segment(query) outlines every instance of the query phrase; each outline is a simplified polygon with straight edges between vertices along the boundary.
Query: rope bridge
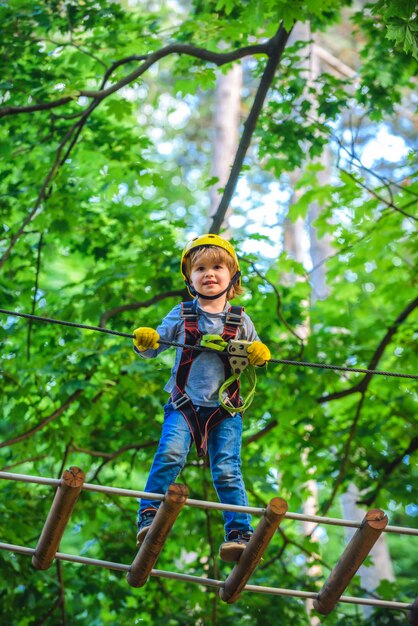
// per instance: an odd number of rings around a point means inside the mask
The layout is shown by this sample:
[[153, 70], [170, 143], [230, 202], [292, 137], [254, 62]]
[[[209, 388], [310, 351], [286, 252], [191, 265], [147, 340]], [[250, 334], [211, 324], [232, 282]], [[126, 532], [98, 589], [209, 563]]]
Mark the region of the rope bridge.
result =
[[[53, 502], [36, 547], [32, 548], [6, 543], [0, 543], [0, 549], [32, 557], [32, 565], [39, 570], [44, 570], [51, 566], [54, 559], [101, 567], [126, 573], [128, 583], [133, 587], [142, 587], [152, 575], [218, 589], [221, 599], [230, 604], [238, 600], [242, 591], [314, 600], [314, 607], [321, 614], [329, 614], [338, 602], [407, 611], [410, 625], [418, 626], [418, 598], [409, 603], [341, 595], [383, 531], [386, 532], [418, 536], [418, 529], [388, 525], [388, 518], [381, 509], [373, 509], [368, 511], [362, 522], [288, 512], [286, 501], [278, 497], [272, 499], [266, 508], [237, 506], [208, 501], [189, 499], [186, 486], [177, 483], [170, 486], [166, 495], [85, 483], [85, 473], [77, 467], [70, 467], [59, 479], [0, 472], [0, 479], [54, 486], [57, 488]], [[154, 569], [155, 563], [181, 510], [184, 505], [202, 508], [245, 512], [261, 516], [261, 520], [239, 560], [225, 581]], [[161, 501], [161, 505], [146, 537], [131, 565], [90, 558], [58, 552], [58, 547], [79, 496], [82, 490], [136, 498], [147, 497]], [[284, 518], [295, 520], [357, 528], [356, 532], [320, 591], [314, 592], [252, 585], [247, 583], [280, 523]]]
[[[266, 508], [246, 507], [192, 499], [188, 498], [187, 488], [180, 484], [172, 484], [165, 495], [84, 483], [85, 473], [78, 468], [72, 467], [59, 479], [0, 472], [0, 479], [48, 485], [57, 487], [56, 494], [36, 547], [32, 548], [0, 542], [0, 549], [30, 556], [34, 567], [39, 570], [48, 570], [54, 559], [107, 568], [126, 573], [128, 583], [134, 587], [142, 587], [152, 575], [217, 588], [221, 599], [230, 604], [238, 600], [242, 591], [285, 596], [314, 600], [314, 608], [321, 614], [329, 614], [338, 602], [387, 608], [408, 612], [409, 623], [413, 626], [418, 626], [418, 598], [410, 603], [346, 596], [342, 594], [380, 536], [384, 532], [418, 536], [418, 529], [388, 525], [388, 518], [381, 509], [373, 509], [368, 511], [362, 522], [288, 512], [286, 501], [281, 498], [273, 498]], [[207, 509], [241, 511], [261, 516], [261, 520], [239, 560], [225, 581], [154, 569], [155, 564], [173, 525], [184, 504]], [[146, 537], [131, 565], [117, 563], [58, 552], [59, 545], [78, 498], [82, 490], [138, 498], [146, 497], [161, 501], [160, 506]], [[252, 585], [247, 583], [283, 518], [356, 528], [357, 530], [334, 568], [319, 593], [313, 592]], [[417, 380], [418, 375], [290, 360], [273, 358], [269, 362], [287, 365], [326, 369]], [[0, 313], [38, 321], [100, 332], [133, 339], [134, 335], [107, 329], [1, 309]], [[159, 339], [161, 344], [201, 351], [214, 351], [202, 346], [193, 346]]]

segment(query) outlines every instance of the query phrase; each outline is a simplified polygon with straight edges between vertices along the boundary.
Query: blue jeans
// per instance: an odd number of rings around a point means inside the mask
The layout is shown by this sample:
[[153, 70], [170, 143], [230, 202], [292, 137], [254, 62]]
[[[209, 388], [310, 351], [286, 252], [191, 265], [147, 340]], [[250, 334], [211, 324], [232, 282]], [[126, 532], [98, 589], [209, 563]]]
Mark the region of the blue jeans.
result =
[[[248, 506], [248, 500], [241, 472], [241, 453], [242, 417], [239, 413], [226, 418], [210, 431], [208, 446], [208, 452], [213, 483], [221, 503], [244, 506]], [[170, 485], [174, 482], [184, 466], [193, 441], [187, 422], [181, 412], [173, 408], [171, 402], [164, 406], [164, 422], [162, 428], [162, 433], [144, 491], [164, 494]], [[223, 511], [224, 523], [226, 537], [231, 530], [252, 531], [250, 514], [242, 512], [235, 512]], [[159, 507], [161, 501], [141, 499], [138, 515], [138, 524], [141, 520], [141, 515], [144, 510]], [[203, 418], [208, 417], [214, 411], [214, 407], [195, 407]]]

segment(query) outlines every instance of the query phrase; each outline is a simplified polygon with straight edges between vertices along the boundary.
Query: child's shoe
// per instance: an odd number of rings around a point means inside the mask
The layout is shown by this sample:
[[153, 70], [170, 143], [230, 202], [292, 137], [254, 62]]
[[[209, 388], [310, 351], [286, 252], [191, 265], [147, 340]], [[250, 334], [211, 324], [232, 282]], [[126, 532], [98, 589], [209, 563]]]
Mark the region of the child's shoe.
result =
[[157, 509], [148, 509], [141, 514], [141, 521], [138, 528], [137, 538], [137, 542], [136, 544], [138, 548], [142, 544], [149, 529], [152, 523], [157, 512]]
[[229, 532], [225, 542], [220, 545], [219, 555], [221, 559], [227, 562], [238, 562], [245, 548], [250, 540], [252, 535], [252, 531], [242, 531], [234, 530]]

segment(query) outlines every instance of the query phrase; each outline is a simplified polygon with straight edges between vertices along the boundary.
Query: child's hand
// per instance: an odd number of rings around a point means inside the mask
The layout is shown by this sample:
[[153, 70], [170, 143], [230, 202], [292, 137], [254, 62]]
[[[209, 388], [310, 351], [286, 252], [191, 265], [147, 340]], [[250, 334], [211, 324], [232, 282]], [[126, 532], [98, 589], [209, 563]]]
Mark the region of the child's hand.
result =
[[158, 333], [154, 329], [146, 327], [141, 327], [133, 331], [134, 337], [133, 343], [135, 347], [140, 351], [144, 351], [151, 348], [156, 350], [159, 346], [158, 342], [160, 337]]
[[266, 345], [259, 341], [253, 341], [247, 349], [248, 356], [249, 362], [253, 365], [263, 365], [267, 361], [271, 360], [271, 354], [269, 349]]

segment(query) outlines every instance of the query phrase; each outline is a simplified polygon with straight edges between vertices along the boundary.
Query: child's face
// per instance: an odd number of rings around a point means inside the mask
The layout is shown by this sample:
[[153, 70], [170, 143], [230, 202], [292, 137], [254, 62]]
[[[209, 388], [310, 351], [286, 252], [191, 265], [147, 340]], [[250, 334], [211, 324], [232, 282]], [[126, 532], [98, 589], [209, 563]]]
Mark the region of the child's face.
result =
[[230, 271], [225, 262], [218, 260], [213, 260], [209, 258], [201, 257], [191, 268], [190, 283], [198, 293], [207, 296], [213, 296], [218, 294], [227, 289], [231, 279]]

